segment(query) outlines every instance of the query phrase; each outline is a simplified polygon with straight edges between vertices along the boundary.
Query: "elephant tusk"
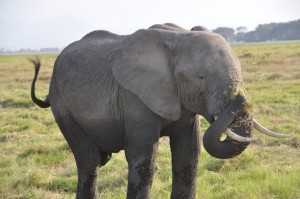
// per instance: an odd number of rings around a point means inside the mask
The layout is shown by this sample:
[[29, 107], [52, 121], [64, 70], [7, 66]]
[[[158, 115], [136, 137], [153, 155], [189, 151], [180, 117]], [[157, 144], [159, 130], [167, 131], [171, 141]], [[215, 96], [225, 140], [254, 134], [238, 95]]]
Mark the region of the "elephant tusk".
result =
[[225, 132], [226, 135], [232, 139], [240, 142], [252, 142], [257, 140], [257, 138], [255, 138], [243, 137], [233, 132], [229, 129], [227, 128]]
[[[240, 142], [252, 142], [257, 140], [257, 138], [253, 138], [245, 137], [239, 135], [233, 132], [229, 129], [227, 128], [225, 132], [223, 133], [225, 134], [232, 139]], [[214, 116], [214, 119], [217, 120], [218, 118], [218, 116]]]
[[285, 138], [290, 136], [291, 135], [287, 135], [274, 132], [269, 130], [263, 126], [259, 123], [253, 118], [253, 127], [262, 133], [272, 137], [279, 138]]

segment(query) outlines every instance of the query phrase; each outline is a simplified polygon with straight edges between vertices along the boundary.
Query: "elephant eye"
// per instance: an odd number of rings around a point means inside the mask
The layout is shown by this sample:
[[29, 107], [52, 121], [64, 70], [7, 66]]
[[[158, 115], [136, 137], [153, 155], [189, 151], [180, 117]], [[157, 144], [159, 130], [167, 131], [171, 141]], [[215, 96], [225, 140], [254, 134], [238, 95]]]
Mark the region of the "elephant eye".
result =
[[198, 75], [198, 78], [201, 79], [205, 79], [207, 77], [203, 75]]
[[199, 70], [196, 74], [199, 79], [206, 79], [206, 74], [203, 72], [199, 72]]

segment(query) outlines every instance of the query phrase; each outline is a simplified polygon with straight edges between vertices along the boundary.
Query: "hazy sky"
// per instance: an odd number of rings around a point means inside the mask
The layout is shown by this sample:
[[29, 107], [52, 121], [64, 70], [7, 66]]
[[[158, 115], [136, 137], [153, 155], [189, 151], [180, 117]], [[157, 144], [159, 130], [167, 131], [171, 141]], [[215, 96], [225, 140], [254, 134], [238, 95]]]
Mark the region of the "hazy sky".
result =
[[189, 0], [0, 0], [0, 48], [16, 50], [22, 48], [26, 48], [37, 49], [45, 47], [57, 47], [62, 48], [74, 41], [80, 39], [87, 33], [96, 29], [104, 29], [119, 34], [129, 34], [141, 28], [147, 28], [154, 24], [171, 22], [183, 27], [189, 29], [197, 25], [205, 26], [210, 29], [214, 29], [221, 26], [236, 28], [240, 26], [245, 26], [250, 30], [254, 30], [257, 25], [274, 22], [285, 22], [300, 19], [300, 0]]
[[83, 21], [96, 27], [104, 28], [110, 30], [118, 30], [120, 34], [129, 33], [140, 28], [146, 28], [153, 24], [158, 23], [172, 22], [177, 24], [186, 28], [190, 28], [196, 25], [204, 25], [211, 29], [222, 26], [232, 27], [235, 28], [239, 26], [247, 26], [250, 30], [255, 28], [258, 24], [274, 22], [285, 22], [293, 20], [300, 19], [300, 0], [201, 0], [117, 0], [21, 0], [0, 0], [0, 20], [4, 21], [21, 22], [38, 22], [61, 15], [73, 16]]

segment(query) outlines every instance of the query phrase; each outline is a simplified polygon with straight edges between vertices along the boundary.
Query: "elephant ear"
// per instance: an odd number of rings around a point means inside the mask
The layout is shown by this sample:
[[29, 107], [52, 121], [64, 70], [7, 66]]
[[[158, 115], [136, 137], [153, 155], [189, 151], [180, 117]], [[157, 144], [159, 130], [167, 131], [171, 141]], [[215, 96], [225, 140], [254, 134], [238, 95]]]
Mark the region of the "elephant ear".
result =
[[118, 82], [125, 88], [138, 96], [148, 108], [160, 116], [169, 120], [175, 121], [180, 118], [181, 111], [181, 107], [174, 84], [173, 76], [170, 69], [171, 57], [171, 53], [167, 45], [159, 35], [164, 33], [151, 30], [140, 30], [125, 38], [113, 58], [112, 68], [113, 74]]

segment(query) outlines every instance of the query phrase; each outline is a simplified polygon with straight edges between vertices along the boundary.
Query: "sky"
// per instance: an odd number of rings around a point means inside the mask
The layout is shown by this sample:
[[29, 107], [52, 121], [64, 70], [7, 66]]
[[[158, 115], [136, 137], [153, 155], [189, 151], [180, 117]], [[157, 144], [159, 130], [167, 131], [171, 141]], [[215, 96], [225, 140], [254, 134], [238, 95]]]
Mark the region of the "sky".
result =
[[[154, 24], [170, 22], [177, 24], [185, 28], [189, 29], [197, 25], [202, 25], [212, 29], [219, 27], [229, 27], [236, 28], [240, 26], [245, 26], [250, 30], [254, 30], [257, 25], [274, 22], [285, 22], [300, 19], [300, 0], [200, 0], [0, 0], [0, 21], [10, 22], [35, 23], [40, 23], [49, 19], [61, 16], [71, 16], [98, 29], [104, 29], [109, 30], [118, 34], [129, 34], [140, 28], [147, 28]], [[0, 25], [1, 30], [5, 28]]]

